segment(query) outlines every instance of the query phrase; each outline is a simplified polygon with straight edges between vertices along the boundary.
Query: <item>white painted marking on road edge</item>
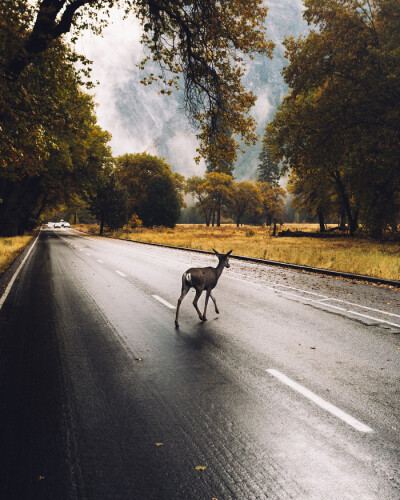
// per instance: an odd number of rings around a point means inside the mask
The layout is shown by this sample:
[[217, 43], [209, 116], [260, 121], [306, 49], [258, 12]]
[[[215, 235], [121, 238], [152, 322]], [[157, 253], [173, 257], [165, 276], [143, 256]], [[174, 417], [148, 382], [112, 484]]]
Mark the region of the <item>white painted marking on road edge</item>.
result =
[[176, 307], [171, 304], [163, 299], [157, 295], [152, 295], [154, 298], [166, 306], [171, 309], [175, 309]]
[[266, 371], [278, 379], [282, 382], [307, 398], [319, 406], [333, 415], [339, 418], [357, 430], [364, 433], [374, 432], [371, 428], [356, 419], [330, 403], [321, 398], [311, 391], [291, 379], [277, 370], [273, 369], [267, 369]]
[[121, 276], [124, 277], [126, 277], [126, 275], [120, 271], [116, 270], [115, 272]]
[[24, 264], [29, 256], [39, 237], [39, 235], [38, 235], [35, 240], [28, 252], [11, 279], [3, 294], [0, 299], [0, 311], [12, 287], [22, 268]]

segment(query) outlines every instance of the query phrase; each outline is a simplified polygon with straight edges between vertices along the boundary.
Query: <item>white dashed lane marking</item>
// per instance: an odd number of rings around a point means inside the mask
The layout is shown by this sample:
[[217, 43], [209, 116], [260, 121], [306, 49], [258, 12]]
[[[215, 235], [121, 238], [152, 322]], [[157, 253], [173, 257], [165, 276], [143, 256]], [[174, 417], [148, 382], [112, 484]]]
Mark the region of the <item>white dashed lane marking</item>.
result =
[[273, 369], [267, 369], [266, 371], [273, 376], [320, 407], [348, 424], [360, 432], [369, 433], [374, 431], [371, 428], [356, 419], [330, 403], [326, 401], [311, 391], [291, 379], [277, 370]]
[[152, 295], [153, 297], [154, 298], [166, 306], [171, 309], [175, 309], [175, 306], [174, 306], [157, 295]]

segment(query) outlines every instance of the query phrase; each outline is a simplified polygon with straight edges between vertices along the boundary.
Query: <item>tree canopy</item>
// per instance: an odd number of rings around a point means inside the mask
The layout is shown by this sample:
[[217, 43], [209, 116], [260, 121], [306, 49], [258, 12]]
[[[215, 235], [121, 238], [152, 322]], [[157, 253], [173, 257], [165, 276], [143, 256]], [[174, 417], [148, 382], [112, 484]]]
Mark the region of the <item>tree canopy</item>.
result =
[[[77, 191], [84, 191], [90, 184], [97, 171], [111, 159], [111, 153], [107, 143], [111, 136], [97, 126], [92, 98], [81, 90], [79, 75], [72, 65], [73, 53], [62, 43], [56, 40], [47, 51], [36, 56], [35, 63], [27, 66], [17, 79], [8, 78], [4, 73], [0, 79], [0, 209], [0, 235], [17, 235], [33, 227], [42, 211], [56, 202], [64, 202]], [[29, 5], [26, 12], [22, 8], [25, 2], [6, 2], [0, 5], [0, 68], [4, 68], [16, 49], [15, 38], [18, 34], [30, 32]]]
[[136, 214], [146, 226], [162, 225], [173, 227], [179, 218], [180, 210], [184, 202], [181, 193], [183, 189], [183, 177], [173, 173], [170, 166], [162, 159], [144, 152], [135, 154], [126, 154], [116, 158], [116, 174], [120, 184], [126, 188], [128, 195], [127, 203], [129, 216]]
[[[9, 39], [13, 48], [7, 52], [4, 67], [7, 78], [17, 79], [29, 65], [36, 64], [37, 56], [51, 49], [64, 34], [71, 33], [75, 39], [83, 29], [89, 29], [98, 34], [109, 21], [110, 9], [115, 6], [122, 8], [126, 14], [132, 13], [141, 21], [143, 28], [142, 42], [150, 54], [143, 64], [151, 57], [160, 67], [160, 75], [152, 74], [142, 81], [146, 84], [161, 80], [166, 86], [165, 93], [170, 93], [171, 88], [176, 88], [182, 75], [186, 109], [191, 120], [199, 128], [200, 154], [207, 158], [224, 157], [230, 162], [234, 159], [237, 143], [232, 137], [228, 137], [229, 147], [220, 148], [226, 141], [226, 136], [220, 137], [220, 131], [229, 128], [233, 134], [240, 134], [248, 144], [255, 141], [255, 123], [248, 113], [256, 98], [252, 92], [246, 91], [241, 81], [246, 65], [246, 58], [252, 58], [255, 53], [272, 56], [273, 43], [266, 39], [264, 22], [268, 11], [261, 0], [152, 0], [4, 0], [3, 10], [4, 18], [17, 17], [26, 19], [25, 29], [14, 31]], [[6, 31], [5, 20], [0, 29]]]
[[387, 227], [397, 227], [400, 209], [400, 55], [398, 48], [400, 41], [400, 3], [396, 0], [305, 0], [305, 18], [313, 28], [306, 38], [301, 37], [297, 40], [290, 38], [284, 42], [289, 63], [282, 73], [291, 89], [268, 128], [268, 140], [272, 155], [292, 170], [299, 180], [311, 175], [326, 183], [333, 183], [347, 217], [351, 234], [356, 230], [359, 222], [378, 238]]

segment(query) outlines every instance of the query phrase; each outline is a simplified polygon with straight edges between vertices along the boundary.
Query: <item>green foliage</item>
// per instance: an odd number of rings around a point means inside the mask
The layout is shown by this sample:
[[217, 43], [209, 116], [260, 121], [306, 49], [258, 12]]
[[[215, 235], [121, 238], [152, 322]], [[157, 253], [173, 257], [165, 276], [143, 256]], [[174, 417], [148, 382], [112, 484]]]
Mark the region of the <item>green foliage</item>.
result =
[[[183, 74], [185, 104], [189, 117], [198, 126], [201, 143], [199, 153], [214, 162], [215, 158], [224, 158], [231, 164], [235, 159], [237, 144], [230, 134], [239, 134], [247, 144], [256, 142], [254, 118], [247, 116], [256, 99], [253, 93], [245, 90], [241, 82], [246, 66], [246, 60], [251, 59], [255, 53], [272, 56], [273, 44], [265, 38], [265, 19], [268, 11], [261, 0], [200, 0], [182, 1], [168, 0], [161, 2], [150, 0], [79, 0], [72, 2], [68, 0], [16, 0], [4, 0], [10, 12], [23, 13], [25, 6], [30, 28], [15, 34], [13, 44], [14, 50], [8, 56], [5, 65], [6, 71], [11, 78], [16, 79], [29, 65], [36, 64], [36, 57], [52, 48], [63, 35], [70, 32], [74, 41], [82, 30], [90, 29], [98, 35], [108, 22], [110, 9], [119, 5], [127, 14], [132, 13], [142, 21], [144, 31], [142, 41], [152, 58], [160, 67], [160, 75], [152, 74], [142, 82], [146, 85], [158, 80], [166, 84], [162, 92], [168, 94], [178, 85], [179, 76]], [[218, 133], [228, 128], [232, 132], [228, 135]]]
[[260, 213], [262, 210], [262, 197], [261, 192], [257, 185], [250, 182], [242, 181], [244, 182], [233, 183], [230, 190], [227, 202], [228, 209], [230, 213], [234, 218], [238, 228], [245, 216]]
[[[184, 180], [183, 176], [173, 173], [170, 166], [162, 159], [145, 153], [127, 154], [116, 158], [116, 173], [120, 183], [127, 189], [128, 197], [128, 210], [130, 215], [136, 213], [140, 218], [145, 226], [162, 225], [173, 227], [178, 220], [181, 207], [184, 206], [183, 191]], [[156, 210], [161, 211], [157, 216]]]
[[266, 134], [263, 139], [262, 145], [262, 149], [260, 153], [259, 158], [260, 162], [257, 168], [257, 181], [270, 183], [274, 187], [279, 186], [279, 180], [281, 175], [280, 168], [278, 163], [272, 161], [270, 152], [270, 148], [268, 144], [268, 138]]
[[399, 31], [400, 3], [396, 0], [332, 0], [325, 2], [318, 0], [306, 0], [304, 16], [309, 23], [316, 25], [318, 30], [312, 31], [306, 39], [287, 39], [285, 43], [289, 64], [284, 71], [285, 80], [293, 90], [285, 98], [268, 130], [268, 143], [274, 158], [283, 160], [287, 168], [291, 168], [298, 179], [304, 180], [304, 188], [313, 186], [305, 180], [310, 174], [324, 184], [332, 184], [346, 213], [351, 234], [356, 230], [359, 220], [375, 237], [380, 237], [385, 229], [397, 226], [400, 212], [399, 196], [400, 192], [400, 70]]
[[127, 200], [127, 196], [126, 189], [118, 183], [114, 170], [111, 168], [106, 168], [99, 174], [94, 187], [89, 196], [89, 205], [92, 212], [100, 222], [100, 234], [102, 234], [104, 225], [114, 230], [122, 228], [128, 221]]
[[143, 222], [143, 225], [147, 227], [162, 226], [173, 228], [179, 219], [181, 206], [176, 188], [173, 179], [169, 176], [159, 174], [153, 177], [146, 186], [145, 193], [145, 197], [138, 211], [138, 215]]

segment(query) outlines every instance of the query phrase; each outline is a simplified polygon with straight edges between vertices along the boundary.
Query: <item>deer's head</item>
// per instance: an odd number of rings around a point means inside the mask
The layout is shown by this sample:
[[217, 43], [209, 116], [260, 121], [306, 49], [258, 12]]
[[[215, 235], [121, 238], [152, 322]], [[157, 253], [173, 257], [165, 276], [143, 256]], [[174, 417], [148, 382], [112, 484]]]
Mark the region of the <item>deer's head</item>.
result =
[[223, 263], [224, 267], [229, 268], [230, 266], [229, 261], [229, 257], [232, 251], [232, 250], [225, 254], [221, 254], [214, 249], [213, 250], [214, 252], [218, 258], [220, 264]]

